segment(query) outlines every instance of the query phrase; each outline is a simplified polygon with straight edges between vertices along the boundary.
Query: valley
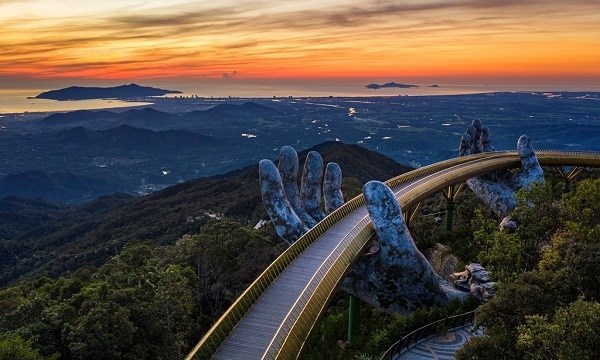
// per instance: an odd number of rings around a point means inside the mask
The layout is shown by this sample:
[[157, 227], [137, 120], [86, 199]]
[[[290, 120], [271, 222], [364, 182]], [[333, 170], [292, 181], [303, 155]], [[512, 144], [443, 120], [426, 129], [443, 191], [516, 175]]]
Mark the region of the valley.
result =
[[[220, 174], [256, 163], [263, 158], [275, 158], [281, 146], [290, 144], [298, 149], [305, 149], [325, 141], [339, 141], [382, 153], [401, 163], [417, 167], [455, 156], [460, 136], [473, 119], [480, 119], [491, 129], [493, 145], [498, 149], [514, 149], [516, 140], [523, 132], [531, 135], [536, 149], [579, 150], [600, 150], [600, 93], [488, 93], [467, 95], [437, 96], [345, 98], [341, 97], [311, 98], [259, 98], [255, 99], [215, 98], [138, 98], [153, 103], [148, 107], [116, 110], [86, 110], [49, 114], [5, 115], [0, 118], [0, 139], [3, 145], [0, 151], [0, 176], [13, 175], [26, 186], [31, 170], [54, 174], [54, 178], [76, 177], [86, 179], [91, 184], [103, 184], [90, 191], [77, 190], [53, 197], [37, 196], [51, 200], [79, 203], [116, 190], [140, 196], [194, 178]], [[4, 190], [1, 195], [27, 195], [21, 192]], [[57, 187], [73, 187], [59, 183]]]

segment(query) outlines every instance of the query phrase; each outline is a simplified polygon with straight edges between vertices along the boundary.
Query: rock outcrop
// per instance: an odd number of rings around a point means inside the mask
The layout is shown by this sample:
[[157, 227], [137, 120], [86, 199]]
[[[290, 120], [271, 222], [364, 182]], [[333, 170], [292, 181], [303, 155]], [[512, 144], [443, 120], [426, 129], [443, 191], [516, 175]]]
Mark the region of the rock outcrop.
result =
[[458, 272], [451, 275], [452, 284], [463, 291], [467, 291], [472, 295], [477, 296], [480, 300], [484, 301], [492, 297], [494, 294], [493, 288], [496, 283], [491, 281], [488, 271], [478, 263], [472, 263], [465, 266], [465, 270], [462, 272]]

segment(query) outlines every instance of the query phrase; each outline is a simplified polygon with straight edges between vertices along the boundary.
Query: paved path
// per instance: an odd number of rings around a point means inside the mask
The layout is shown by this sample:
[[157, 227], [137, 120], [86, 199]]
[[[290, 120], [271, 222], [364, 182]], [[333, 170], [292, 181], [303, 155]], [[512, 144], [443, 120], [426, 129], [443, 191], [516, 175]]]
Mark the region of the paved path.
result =
[[470, 338], [481, 335], [478, 333], [474, 334], [469, 331], [473, 325], [469, 323], [469, 325], [451, 330], [444, 335], [438, 335], [427, 338], [419, 342], [400, 355], [396, 356], [393, 360], [423, 360], [427, 359], [446, 360], [455, 359], [455, 354]]

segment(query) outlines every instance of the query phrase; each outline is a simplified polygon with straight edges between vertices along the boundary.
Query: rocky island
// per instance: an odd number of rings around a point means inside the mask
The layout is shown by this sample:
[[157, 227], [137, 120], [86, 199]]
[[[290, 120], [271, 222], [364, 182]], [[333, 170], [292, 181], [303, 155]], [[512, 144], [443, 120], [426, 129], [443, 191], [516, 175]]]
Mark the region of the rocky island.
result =
[[40, 99], [46, 99], [62, 101], [71, 100], [107, 99], [127, 99], [154, 96], [162, 96], [168, 94], [178, 94], [182, 91], [160, 89], [151, 87], [142, 86], [132, 83], [132, 84], [113, 87], [85, 87], [73, 86], [57, 90], [52, 90], [38, 94], [35, 98]]
[[418, 86], [417, 85], [409, 84], [405, 84], [392, 82], [388, 82], [390, 83], [380, 84], [382, 85], [373, 83], [365, 86], [367, 88], [376, 90], [382, 88], [418, 88]]

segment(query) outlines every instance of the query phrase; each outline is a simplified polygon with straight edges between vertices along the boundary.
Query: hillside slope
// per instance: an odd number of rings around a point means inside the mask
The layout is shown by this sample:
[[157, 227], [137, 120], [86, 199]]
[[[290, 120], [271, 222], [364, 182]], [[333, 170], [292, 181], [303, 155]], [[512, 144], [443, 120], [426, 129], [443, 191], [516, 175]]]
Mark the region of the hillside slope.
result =
[[[57, 276], [89, 264], [101, 264], [120, 251], [125, 244], [132, 242], [150, 241], [159, 245], [171, 245], [183, 235], [198, 233], [201, 227], [215, 214], [251, 223], [266, 216], [260, 197], [257, 165], [248, 167], [215, 177], [195, 179], [140, 198], [115, 202], [115, 207], [105, 207], [103, 212], [90, 214], [87, 204], [70, 211], [67, 215], [41, 225], [15, 238], [3, 241], [3, 246], [11, 250], [0, 253], [0, 287], [23, 276]], [[385, 180], [411, 169], [383, 155], [355, 145], [348, 145], [338, 142], [325, 142], [298, 154], [302, 160], [310, 150], [319, 151], [326, 162], [334, 161], [339, 163], [345, 178], [354, 177], [361, 183], [374, 179]]]
[[46, 201], [73, 203], [88, 201], [102, 195], [119, 191], [120, 187], [118, 184], [111, 183], [103, 179], [84, 176], [77, 176], [71, 173], [65, 172], [48, 172], [33, 170], [29, 170], [15, 174], [9, 174], [0, 180], [0, 199], [9, 196], [14, 196], [33, 199], [42, 199]]

